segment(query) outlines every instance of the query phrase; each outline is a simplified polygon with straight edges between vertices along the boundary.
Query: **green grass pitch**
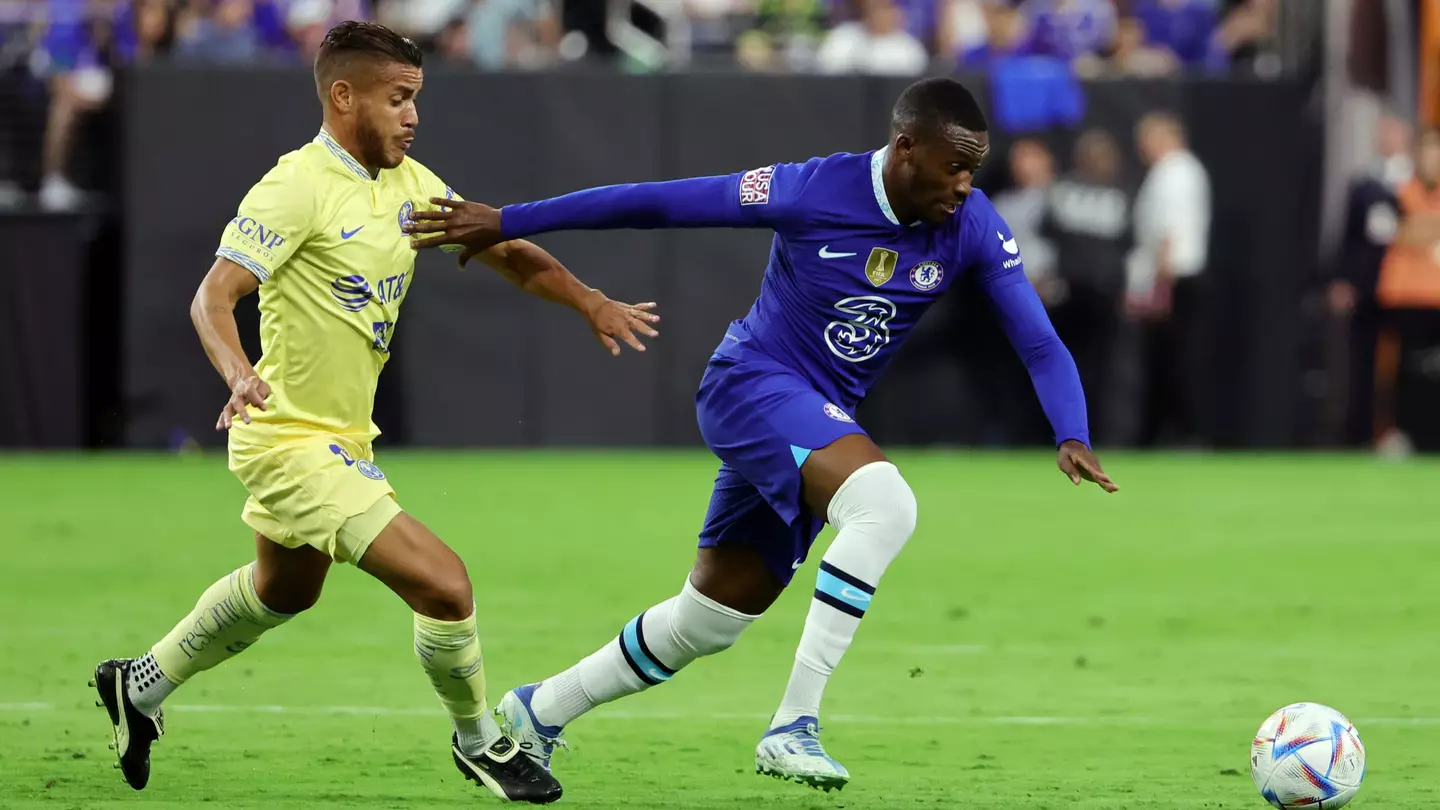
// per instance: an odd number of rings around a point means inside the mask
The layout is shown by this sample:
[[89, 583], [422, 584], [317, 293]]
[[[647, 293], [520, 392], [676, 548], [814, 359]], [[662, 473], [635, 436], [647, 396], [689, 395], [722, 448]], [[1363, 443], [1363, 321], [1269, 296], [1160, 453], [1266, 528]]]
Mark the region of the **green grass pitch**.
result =
[[[572, 750], [557, 760], [567, 805], [584, 808], [822, 809], [827, 808], [1263, 808], [1248, 776], [1248, 741], [1266, 714], [1290, 701], [1321, 701], [1350, 715], [1368, 746], [1369, 774], [1354, 808], [1435, 808], [1435, 762], [1440, 759], [1440, 570], [1440, 466], [1428, 461], [1393, 466], [1362, 456], [1106, 456], [1121, 494], [1070, 488], [1046, 453], [897, 453], [920, 501], [919, 531], [889, 574], [825, 700], [826, 745], [855, 775], [846, 792], [824, 795], [754, 775], [752, 748], [783, 689], [813, 583], [816, 552], [789, 593], [727, 654], [698, 662], [669, 684], [599, 710], [571, 727]], [[137, 795], [112, 771], [108, 727], [85, 684], [97, 659], [140, 653], [182, 616], [205, 586], [251, 557], [251, 535], [238, 519], [243, 493], [218, 456], [0, 456], [0, 497], [5, 505], [0, 597], [0, 808], [381, 808], [486, 805], [494, 800], [463, 782], [448, 759], [448, 726], [411, 652], [410, 614], [400, 601], [354, 569], [336, 568], [318, 607], [174, 694], [149, 789]], [[678, 591], [688, 567], [716, 462], [702, 452], [454, 453], [382, 452], [379, 459], [407, 507], [461, 552], [475, 581], [492, 701], [510, 686], [552, 674], [611, 638], [634, 613]]]

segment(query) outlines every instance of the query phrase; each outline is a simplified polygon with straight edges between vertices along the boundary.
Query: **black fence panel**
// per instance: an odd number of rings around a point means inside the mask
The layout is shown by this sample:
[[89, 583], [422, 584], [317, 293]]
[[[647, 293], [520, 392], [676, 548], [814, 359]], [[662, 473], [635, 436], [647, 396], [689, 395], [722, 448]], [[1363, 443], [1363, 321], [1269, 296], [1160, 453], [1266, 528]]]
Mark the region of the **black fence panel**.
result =
[[[545, 234], [537, 239], [589, 283], [624, 301], [659, 300], [662, 337], [643, 355], [605, 356], [577, 314], [527, 297], [478, 264], [458, 273], [450, 256], [426, 254], [406, 305], [375, 416], [390, 440], [430, 446], [695, 444], [693, 397], [700, 373], [729, 321], [745, 314], [757, 293], [771, 235], [756, 230]], [[489, 75], [432, 71], [420, 100], [422, 124], [415, 154], [463, 195], [501, 205], [595, 185], [723, 173], [835, 152], [874, 149], [888, 136], [889, 109], [905, 83], [883, 79], [744, 76]], [[312, 139], [321, 122], [312, 80], [301, 71], [193, 71], [154, 67], [129, 76], [125, 120], [123, 383], [128, 444], [161, 447], [184, 435], [214, 443], [213, 419], [225, 395], [188, 323], [188, 303], [241, 196], [282, 154]], [[1316, 276], [1321, 135], [1303, 87], [1284, 83], [1104, 83], [1088, 84], [1084, 125], [1105, 127], [1130, 149], [1136, 119], [1153, 108], [1176, 111], [1187, 121], [1194, 149], [1210, 170], [1215, 197], [1210, 270], [1217, 288], [1213, 433], [1224, 445], [1293, 445], [1302, 406], [1300, 293]], [[861, 413], [878, 439], [903, 443], [1044, 440], [1043, 423], [1007, 433], [992, 426], [1021, 409], [1040, 419], [1017, 359], [997, 345], [994, 320], [959, 286], [953, 299], [938, 305]], [[1020, 133], [995, 132], [991, 163], [978, 180], [989, 191], [1005, 185], [1004, 150]], [[1039, 132], [1063, 160], [1075, 132]], [[253, 303], [240, 313], [249, 351], [256, 353]], [[984, 100], [989, 88], [979, 79], [971, 83]]]

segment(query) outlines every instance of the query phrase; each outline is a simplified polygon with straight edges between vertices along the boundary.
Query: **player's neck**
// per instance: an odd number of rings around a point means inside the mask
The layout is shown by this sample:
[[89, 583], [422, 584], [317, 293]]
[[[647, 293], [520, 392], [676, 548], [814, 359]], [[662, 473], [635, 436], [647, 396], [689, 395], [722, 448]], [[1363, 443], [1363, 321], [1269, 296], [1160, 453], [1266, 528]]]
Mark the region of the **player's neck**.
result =
[[368, 173], [372, 180], [378, 177], [379, 168], [371, 165], [366, 162], [359, 147], [358, 138], [353, 131], [333, 124], [327, 120], [323, 126], [333, 140], [355, 159]]
[[909, 226], [920, 218], [915, 212], [908, 210], [904, 197], [901, 193], [903, 185], [898, 178], [898, 169], [892, 152], [886, 156], [884, 166], [882, 170], [882, 187], [896, 220], [903, 226]]

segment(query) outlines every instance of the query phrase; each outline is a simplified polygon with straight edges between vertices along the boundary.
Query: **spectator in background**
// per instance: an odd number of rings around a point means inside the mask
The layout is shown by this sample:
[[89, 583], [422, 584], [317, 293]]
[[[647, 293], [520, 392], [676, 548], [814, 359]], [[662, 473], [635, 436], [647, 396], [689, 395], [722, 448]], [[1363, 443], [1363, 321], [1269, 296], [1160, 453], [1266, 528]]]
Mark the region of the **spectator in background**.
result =
[[1145, 42], [1152, 47], [1165, 49], [1186, 67], [1200, 67], [1212, 62], [1216, 55], [1215, 32], [1217, 22], [1214, 0], [1133, 0], [1131, 9], [1134, 19], [1143, 26]]
[[892, 0], [861, 0], [861, 21], [841, 23], [829, 32], [817, 55], [817, 66], [820, 72], [829, 74], [854, 73], [894, 76], [915, 76], [924, 72], [930, 60], [924, 45], [905, 29], [904, 11]]
[[936, 53], [947, 58], [958, 59], [971, 52], [984, 48], [989, 39], [988, 7], [995, 7], [984, 0], [941, 0], [942, 9], [936, 32]]
[[[1030, 34], [1028, 20], [1018, 9], [1005, 5], [990, 4], [984, 7], [986, 39], [980, 45], [957, 51], [957, 62], [962, 67], [977, 69], [988, 69], [1004, 59], [1024, 55], [1027, 51]], [[957, 39], [956, 48], [963, 47], [965, 41]]]
[[1343, 415], [1343, 443], [1349, 445], [1370, 445], [1376, 438], [1373, 406], [1376, 345], [1380, 313], [1376, 300], [1376, 288], [1382, 263], [1400, 227], [1398, 189], [1413, 177], [1412, 130], [1407, 121], [1390, 115], [1381, 119], [1376, 132], [1376, 162], [1351, 183], [1347, 200], [1347, 211], [1339, 261], [1331, 270], [1334, 276], [1326, 291], [1326, 301], [1337, 330], [1345, 335], [1333, 366], [1338, 372], [1335, 401]]
[[1405, 387], [1430, 377], [1431, 399], [1436, 388], [1440, 388], [1440, 368], [1424, 368], [1425, 364], [1405, 362], [1424, 353], [1440, 354], [1440, 132], [1432, 128], [1420, 135], [1416, 150], [1414, 177], [1401, 186], [1397, 195], [1401, 214], [1400, 227], [1382, 263], [1376, 295], [1382, 314], [1376, 365], [1376, 423], [1377, 447], [1382, 453], [1404, 455], [1411, 449], [1411, 434], [1424, 422], [1435, 423], [1435, 406]]
[[1029, 20], [1030, 31], [1029, 50], [1036, 55], [1049, 56], [1068, 63], [1087, 54], [1106, 52], [1111, 48], [1116, 34], [1116, 14], [1112, 0], [1022, 0], [1019, 7]]
[[[938, 30], [946, 13], [943, 8], [950, 0], [893, 0], [894, 4], [902, 13], [901, 27], [926, 49], [927, 53], [935, 51]], [[867, 3], [863, 0], [824, 0], [829, 22], [836, 26], [850, 22], [863, 21], [867, 11]], [[994, 2], [1008, 2], [1008, 0], [990, 0]]]
[[294, 52], [299, 60], [308, 63], [312, 63], [327, 33], [332, 26], [334, 7], [333, 0], [292, 0], [285, 12], [285, 30]]
[[467, 20], [463, 15], [453, 19], [442, 28], [435, 38], [433, 50], [442, 63], [452, 66], [472, 66], [470, 47], [470, 35]]
[[534, 69], [552, 64], [556, 59], [562, 32], [556, 10], [551, 0], [479, 0], [472, 5], [466, 22], [470, 37], [471, 57], [477, 65], [486, 70], [502, 70], [508, 68]]
[[1242, 0], [1224, 19], [1217, 30], [1210, 66], [1218, 69], [1227, 66], [1260, 76], [1272, 76], [1278, 74], [1281, 64], [1279, 56], [1275, 53], [1278, 9], [1276, 0]]
[[17, 207], [25, 202], [24, 184], [30, 182], [29, 169], [34, 162], [32, 138], [38, 135], [39, 125], [35, 123], [37, 116], [42, 114], [37, 103], [37, 88], [29, 73], [27, 61], [43, 32], [43, 7], [20, 0], [0, 0], [0, 98], [5, 99], [5, 115], [0, 115], [0, 211]]
[[1131, 193], [1123, 184], [1121, 152], [1114, 138], [1102, 130], [1086, 130], [1075, 144], [1075, 170], [1050, 187], [1041, 232], [1053, 247], [1055, 262], [1051, 310], [1057, 331], [1074, 356], [1086, 389], [1093, 435], [1097, 441], [1110, 442], [1116, 438], [1109, 405], [1114, 399], [1110, 390], [1126, 280], [1126, 257], [1132, 246]]
[[1035, 138], [1023, 138], [1014, 142], [1008, 151], [1009, 167], [1013, 186], [993, 195], [992, 204], [1010, 227], [1024, 258], [1023, 268], [1032, 283], [1045, 299], [1053, 289], [1054, 249], [1041, 233], [1046, 207], [1046, 195], [1055, 178], [1054, 156], [1045, 144]]
[[376, 10], [376, 21], [411, 38], [424, 47], [433, 44], [453, 21], [465, 17], [469, 10], [472, 0], [382, 0]]
[[1205, 276], [1211, 215], [1211, 199], [1208, 172], [1188, 147], [1184, 126], [1176, 116], [1154, 112], [1142, 118], [1137, 127], [1137, 144], [1141, 161], [1149, 170], [1134, 203], [1135, 247], [1127, 258], [1125, 314], [1141, 328], [1144, 416], [1140, 442], [1149, 446], [1166, 439], [1185, 445], [1207, 444], [1210, 389], [1208, 314], [1208, 299]]
[[811, 70], [814, 65], [816, 51], [825, 34], [828, 21], [828, 12], [824, 0], [757, 0], [754, 25], [737, 39], [736, 58], [746, 69], [756, 71]]
[[161, 0], [142, 0], [133, 5], [115, 2], [87, 3], [53, 0], [45, 7], [47, 30], [32, 65], [35, 72], [49, 82], [50, 101], [42, 148], [43, 176], [39, 198], [42, 209], [53, 211], [73, 210], [84, 203], [86, 195], [68, 177], [75, 130], [83, 116], [103, 108], [111, 98], [113, 87], [112, 68], [130, 62], [149, 59], [161, 51], [169, 38], [168, 16]]
[[1088, 77], [1110, 76], [1115, 77], [1155, 78], [1172, 75], [1180, 65], [1174, 54], [1162, 46], [1158, 47], [1148, 41], [1144, 22], [1134, 17], [1125, 17], [1118, 20], [1116, 38], [1108, 59], [1096, 55], [1082, 56], [1076, 63], [1077, 71]]
[[696, 53], [718, 53], [730, 51], [736, 39], [737, 17], [754, 4], [740, 0], [683, 0], [684, 10], [689, 22], [691, 45]]
[[255, 22], [255, 5], [253, 0], [217, 0], [211, 13], [207, 13], [204, 4], [192, 4], [191, 12], [183, 20], [175, 48], [177, 58], [192, 62], [205, 62], [219, 64], [251, 64], [261, 60], [265, 53], [260, 31]]
[[336, 25], [347, 20], [371, 19], [370, 3], [361, 0], [258, 0], [255, 10], [255, 23], [268, 50], [276, 54], [290, 55], [295, 60], [307, 65], [312, 64], [326, 33]]

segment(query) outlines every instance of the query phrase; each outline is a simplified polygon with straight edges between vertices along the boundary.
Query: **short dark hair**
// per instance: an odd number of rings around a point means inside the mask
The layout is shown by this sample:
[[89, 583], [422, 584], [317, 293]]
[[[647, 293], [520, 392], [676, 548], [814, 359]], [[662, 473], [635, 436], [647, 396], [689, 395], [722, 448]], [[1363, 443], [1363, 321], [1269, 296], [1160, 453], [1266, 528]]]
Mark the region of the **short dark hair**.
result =
[[323, 102], [327, 95], [329, 86], [336, 80], [350, 77], [357, 66], [374, 67], [384, 63], [393, 62], [420, 68], [423, 62], [423, 53], [414, 41], [384, 26], [372, 22], [347, 21], [339, 24], [328, 32], [319, 49], [315, 62], [314, 70], [318, 91]]
[[940, 133], [947, 127], [954, 126], [978, 133], [988, 131], [988, 125], [983, 111], [972, 93], [959, 82], [950, 78], [940, 77], [920, 80], [910, 85], [900, 96], [892, 109], [892, 127], [894, 131], [920, 135]]

